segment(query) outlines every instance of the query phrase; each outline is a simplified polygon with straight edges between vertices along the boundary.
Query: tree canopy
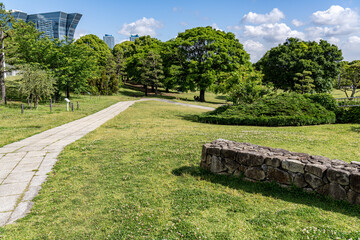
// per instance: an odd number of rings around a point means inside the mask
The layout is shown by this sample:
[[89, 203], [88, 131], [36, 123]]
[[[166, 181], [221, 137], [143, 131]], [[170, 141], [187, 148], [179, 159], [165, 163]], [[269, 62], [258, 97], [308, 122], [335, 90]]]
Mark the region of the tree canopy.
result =
[[345, 92], [346, 96], [349, 97], [354, 97], [356, 93], [360, 91], [358, 88], [360, 87], [360, 60], [356, 60], [349, 63], [345, 61], [341, 70], [341, 74], [339, 78], [338, 85], [339, 89]]
[[341, 50], [339, 50], [337, 46], [330, 44], [326, 41], [321, 39], [319, 43], [312, 41], [305, 42], [295, 38], [289, 38], [285, 43], [271, 49], [256, 63], [256, 67], [264, 73], [264, 83], [272, 82], [276, 88], [282, 89], [286, 91], [292, 91], [296, 90], [296, 79], [299, 79], [298, 74], [305, 72], [303, 71], [311, 72], [311, 77], [313, 80], [314, 90], [317, 92], [327, 92], [331, 91], [333, 84], [339, 73], [340, 67], [340, 61], [343, 59]]
[[222, 31], [213, 29], [212, 27], [196, 27], [179, 34], [175, 40], [175, 44], [178, 57], [173, 65], [182, 66], [179, 68], [175, 69], [179, 79], [179, 83], [184, 90], [200, 90], [200, 101], [205, 101], [205, 91], [207, 90], [215, 83], [219, 80], [219, 75], [224, 72], [231, 72], [236, 70], [243, 65], [250, 66], [249, 56], [243, 48], [243, 45], [235, 37], [233, 33], [226, 33]]

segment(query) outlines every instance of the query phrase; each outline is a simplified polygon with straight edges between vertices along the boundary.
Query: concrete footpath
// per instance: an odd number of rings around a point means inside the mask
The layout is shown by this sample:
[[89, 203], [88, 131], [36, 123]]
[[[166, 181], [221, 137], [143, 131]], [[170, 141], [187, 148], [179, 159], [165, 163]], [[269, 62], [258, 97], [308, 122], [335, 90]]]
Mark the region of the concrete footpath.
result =
[[[5, 146], [0, 149], [0, 227], [12, 223], [18, 219], [24, 217], [30, 210], [33, 204], [32, 200], [38, 193], [43, 182], [45, 182], [47, 175], [57, 161], [57, 157], [64, 148], [66, 146], [81, 138], [88, 133], [94, 130], [138, 101], [126, 101], [117, 103], [103, 110], [91, 115], [49, 130], [17, 142]], [[209, 110], [213, 110], [214, 108], [188, 104], [180, 103], [162, 99], [141, 99], [140, 101], [145, 101], [152, 100], [170, 103], [188, 107], [192, 107]]]

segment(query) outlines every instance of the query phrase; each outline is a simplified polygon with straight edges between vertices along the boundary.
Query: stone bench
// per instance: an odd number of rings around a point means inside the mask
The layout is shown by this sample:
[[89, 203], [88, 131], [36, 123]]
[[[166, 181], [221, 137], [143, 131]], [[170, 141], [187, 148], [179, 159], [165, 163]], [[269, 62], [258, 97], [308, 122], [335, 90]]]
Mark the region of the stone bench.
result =
[[260, 181], [275, 182], [284, 187], [288, 187], [292, 184], [309, 192], [315, 191], [321, 194], [329, 196], [336, 200], [345, 200], [354, 204], [360, 204], [360, 162], [355, 162], [347, 163], [338, 159], [332, 160], [326, 157], [310, 155], [305, 153], [300, 153], [292, 152], [282, 149], [273, 148], [260, 146], [247, 143], [241, 143], [220, 139], [203, 145], [201, 160], [201, 167], [216, 174], [244, 176], [244, 180], [260, 182]]

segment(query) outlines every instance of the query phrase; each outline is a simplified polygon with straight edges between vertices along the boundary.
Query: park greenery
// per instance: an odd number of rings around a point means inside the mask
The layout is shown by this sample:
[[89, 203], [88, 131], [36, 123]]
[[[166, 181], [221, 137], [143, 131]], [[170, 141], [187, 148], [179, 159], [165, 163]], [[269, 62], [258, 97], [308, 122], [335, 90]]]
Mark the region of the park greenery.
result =
[[[240, 178], [212, 174], [204, 171], [199, 166], [202, 144], [221, 138], [318, 155], [349, 162], [360, 158], [359, 145], [359, 124], [320, 125], [304, 127], [278, 127], [234, 126], [214, 125], [188, 121], [189, 116], [195, 116], [205, 111], [203, 110], [150, 101], [137, 103], [130, 108], [88, 135], [65, 148], [34, 201], [34, 205], [29, 215], [13, 224], [0, 228], [0, 235], [6, 239], [201, 239], [358, 239], [360, 235], [360, 207], [344, 202], [338, 202], [319, 195], [305, 193], [295, 188], [285, 189], [271, 183], [253, 183], [244, 181]], [[36, 116], [31, 117], [29, 112], [28, 127], [43, 124], [31, 122]], [[99, 99], [117, 98], [115, 96], [104, 96]], [[61, 116], [62, 121], [72, 115]], [[16, 135], [21, 133], [21, 129], [16, 128]], [[42, 119], [41, 121], [52, 121], [52, 118]]]
[[[35, 29], [33, 25], [7, 18], [5, 8], [0, 4], [0, 32], [5, 35], [3, 51], [11, 68], [21, 70], [18, 76], [5, 79], [1, 70], [2, 98], [15, 99], [0, 107], [0, 147], [98, 111], [120, 101], [133, 100], [153, 94], [176, 101], [216, 107], [214, 112], [155, 102], [139, 102], [85, 137], [65, 148], [36, 199], [30, 214], [16, 223], [0, 228], [0, 239], [238, 239], [356, 239], [360, 237], [360, 206], [335, 201], [319, 195], [305, 193], [296, 188], [284, 189], [272, 183], [265, 184], [246, 182], [239, 178], [211, 174], [198, 167], [202, 145], [220, 138], [324, 156], [349, 162], [359, 159], [360, 108], [339, 108], [333, 96], [355, 96], [359, 86], [359, 62], [342, 62], [341, 50], [325, 41], [307, 42], [292, 38], [267, 52], [257, 64], [251, 64], [248, 55], [234, 35], [208, 27], [200, 27], [187, 30], [171, 40], [164, 42], [149, 36], [142, 36], [134, 42], [127, 41], [117, 44], [112, 51], [99, 37], [91, 34], [74, 41], [49, 39]], [[80, 102], [80, 108], [67, 113], [65, 102], [59, 100], [63, 95]], [[25, 113], [20, 116], [20, 105], [27, 99], [31, 103], [25, 107]], [[54, 99], [51, 112], [47, 101]], [[134, 86], [141, 86], [142, 92], [130, 88]], [[280, 126], [275, 128], [245, 125]], [[32, 101], [38, 108], [31, 111]], [[304, 127], [298, 125], [317, 125]]]

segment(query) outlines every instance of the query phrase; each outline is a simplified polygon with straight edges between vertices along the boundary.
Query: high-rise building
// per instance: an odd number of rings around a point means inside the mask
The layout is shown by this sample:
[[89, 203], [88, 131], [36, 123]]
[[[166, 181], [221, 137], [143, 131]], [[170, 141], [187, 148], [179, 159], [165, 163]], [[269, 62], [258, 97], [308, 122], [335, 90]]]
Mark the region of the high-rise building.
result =
[[136, 39], [140, 37], [139, 36], [138, 34], [134, 35], [131, 35], [130, 37], [130, 41], [135, 42]]
[[51, 38], [56, 38], [62, 40], [66, 37], [71, 41], [74, 38], [75, 30], [82, 16], [82, 14], [77, 13], [73, 13], [69, 14], [59, 11], [60, 12], [55, 12], [35, 14], [30, 15], [26, 13], [16, 10], [12, 10], [12, 15], [15, 19], [22, 20], [26, 22], [33, 22], [38, 30], [42, 32], [47, 36]]
[[115, 45], [115, 39], [112, 35], [106, 34], [105, 35], [103, 38], [104, 42], [108, 45], [110, 49], [113, 49]]

